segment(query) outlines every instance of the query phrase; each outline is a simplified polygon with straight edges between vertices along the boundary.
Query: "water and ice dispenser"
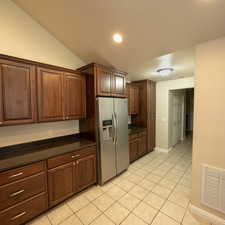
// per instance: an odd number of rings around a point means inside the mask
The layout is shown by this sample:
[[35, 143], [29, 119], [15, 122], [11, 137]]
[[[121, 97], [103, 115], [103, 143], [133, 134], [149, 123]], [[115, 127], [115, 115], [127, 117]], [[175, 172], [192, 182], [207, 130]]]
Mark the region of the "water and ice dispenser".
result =
[[103, 120], [102, 122], [102, 126], [103, 140], [107, 141], [108, 140], [112, 139], [113, 137], [113, 129], [112, 120]]

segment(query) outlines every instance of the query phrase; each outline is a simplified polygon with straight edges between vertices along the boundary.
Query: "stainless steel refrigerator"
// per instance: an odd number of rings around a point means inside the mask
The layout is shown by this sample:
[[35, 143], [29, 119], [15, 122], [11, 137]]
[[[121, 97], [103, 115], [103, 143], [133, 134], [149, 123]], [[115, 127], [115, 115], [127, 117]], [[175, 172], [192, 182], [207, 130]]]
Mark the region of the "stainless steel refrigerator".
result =
[[104, 184], [104, 183], [127, 169], [129, 165], [129, 157], [128, 134], [128, 112], [127, 99], [121, 98], [112, 98], [98, 97], [97, 100], [97, 118], [98, 136], [99, 158], [99, 173], [100, 171], [99, 182], [100, 184]]

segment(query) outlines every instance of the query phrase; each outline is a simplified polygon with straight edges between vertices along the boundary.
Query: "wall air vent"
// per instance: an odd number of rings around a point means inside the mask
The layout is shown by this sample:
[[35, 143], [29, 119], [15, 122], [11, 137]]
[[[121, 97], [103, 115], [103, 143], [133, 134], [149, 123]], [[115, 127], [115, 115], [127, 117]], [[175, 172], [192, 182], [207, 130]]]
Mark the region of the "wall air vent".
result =
[[225, 213], [225, 170], [223, 169], [207, 166], [209, 165], [203, 165], [203, 170], [202, 189], [202, 203], [207, 206], [222, 212]]

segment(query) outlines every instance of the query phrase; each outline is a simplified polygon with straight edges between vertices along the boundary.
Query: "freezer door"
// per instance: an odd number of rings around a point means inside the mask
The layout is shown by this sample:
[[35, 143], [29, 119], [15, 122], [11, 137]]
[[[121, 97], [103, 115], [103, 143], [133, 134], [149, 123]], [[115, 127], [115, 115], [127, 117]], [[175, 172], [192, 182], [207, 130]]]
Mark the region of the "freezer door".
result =
[[117, 174], [121, 173], [122, 172], [128, 168], [129, 164], [129, 154], [128, 135], [128, 106], [127, 99], [115, 98], [114, 101], [114, 109], [116, 121], [116, 160]]
[[99, 156], [100, 164], [99, 168], [100, 176], [100, 184], [102, 184], [109, 180], [115, 176], [116, 176], [116, 159], [114, 139], [114, 125], [115, 121], [113, 117], [114, 116], [113, 105], [113, 99], [111, 98], [104, 98], [100, 97], [98, 98], [97, 99], [98, 123], [99, 139]]

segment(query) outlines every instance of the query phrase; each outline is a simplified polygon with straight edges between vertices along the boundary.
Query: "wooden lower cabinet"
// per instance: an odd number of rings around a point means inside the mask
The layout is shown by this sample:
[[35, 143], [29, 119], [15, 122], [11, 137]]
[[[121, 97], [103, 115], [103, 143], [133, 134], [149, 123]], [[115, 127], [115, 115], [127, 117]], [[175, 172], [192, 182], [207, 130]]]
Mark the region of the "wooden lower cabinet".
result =
[[[61, 160], [65, 160], [67, 163], [63, 164], [52, 169], [48, 170], [49, 204], [51, 207], [66, 199], [70, 196], [78, 192], [95, 183], [96, 183], [96, 154], [84, 155], [81, 154], [77, 155], [77, 160], [74, 153], [71, 157], [71, 161], [72, 162], [68, 163], [68, 157], [64, 157], [62, 156]], [[49, 160], [50, 161], [54, 160], [54, 158]]]
[[76, 182], [77, 191], [80, 191], [87, 187], [96, 182], [96, 155], [91, 155], [87, 156], [77, 160], [76, 163]]
[[48, 171], [48, 182], [49, 200], [49, 205], [52, 206], [64, 200], [73, 194], [73, 163], [67, 163], [67, 164], [57, 167]]
[[146, 154], [147, 154], [147, 137], [146, 132], [142, 132], [144, 133], [141, 133], [133, 135], [130, 136], [129, 144], [130, 158], [130, 163], [131, 163], [138, 159]]

